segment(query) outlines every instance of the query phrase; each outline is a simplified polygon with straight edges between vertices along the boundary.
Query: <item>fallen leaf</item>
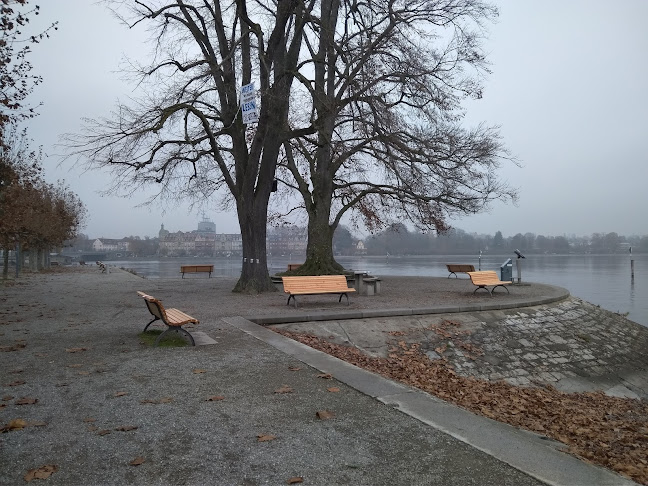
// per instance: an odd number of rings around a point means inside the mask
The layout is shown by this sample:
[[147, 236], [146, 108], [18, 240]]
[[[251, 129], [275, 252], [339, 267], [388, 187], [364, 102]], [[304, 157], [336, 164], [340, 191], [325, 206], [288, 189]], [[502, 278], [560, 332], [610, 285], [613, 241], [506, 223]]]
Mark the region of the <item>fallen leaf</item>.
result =
[[24, 480], [28, 482], [32, 481], [34, 479], [47, 479], [53, 474], [58, 471], [58, 466], [53, 464], [49, 465], [45, 465], [38, 468], [32, 469], [27, 472], [24, 477]]
[[318, 374], [317, 376], [318, 378], [327, 379], [331, 379], [333, 378], [332, 374], [328, 373], [324, 373], [326, 374]]
[[335, 414], [330, 411], [325, 410], [321, 411], [318, 411], [316, 414], [317, 417], [322, 420], [326, 420], [331, 419], [335, 417]]
[[195, 369], [194, 368], [193, 373], [196, 374], [206, 373], [207, 370], [203, 369]]
[[129, 463], [132, 466], [138, 466], [144, 463], [145, 461], [145, 459], [141, 456], [139, 456]]
[[19, 419], [14, 419], [9, 422], [6, 426], [2, 428], [2, 431], [19, 430], [23, 429], [24, 427], [28, 426], [27, 422], [25, 420], [18, 418]]
[[116, 397], [120, 397], [128, 395], [128, 393], [124, 391], [118, 391], [112, 396]]
[[258, 442], [262, 442], [271, 441], [276, 439], [276, 436], [270, 435], [259, 434], [258, 436], [257, 434], [257, 440]]
[[157, 404], [158, 402], [154, 400], [146, 399], [140, 401], [140, 404]]
[[129, 425], [127, 426], [121, 426], [114, 429], [117, 431], [123, 431], [125, 432], [135, 430], [139, 428], [136, 426]]
[[160, 398], [159, 403], [169, 403], [173, 402], [173, 398], [171, 397], [165, 397], [161, 399]]
[[69, 353], [74, 353], [86, 351], [89, 349], [84, 347], [80, 347], [78, 348], [66, 348], [65, 351]]
[[97, 435], [102, 436], [107, 435], [111, 433], [111, 431], [107, 429], [104, 429], [97, 432]]
[[21, 369], [14, 369], [16, 370], [12, 370], [8, 373], [12, 374], [16, 374], [21, 373], [25, 370]]
[[86, 376], [90, 375], [90, 372], [86, 371], [81, 371], [77, 373], [80, 375], [85, 376]]
[[2, 401], [9, 401], [13, 399], [15, 397], [13, 396], [7, 395], [2, 397]]
[[274, 393], [279, 394], [292, 393], [293, 391], [293, 389], [288, 385], [284, 384], [283, 386], [278, 389], [275, 390]]
[[8, 384], [6, 385], [11, 387], [15, 386], [19, 386], [25, 384], [26, 382], [22, 380], [15, 380], [15, 381]]
[[301, 370], [301, 367], [295, 366], [290, 366], [288, 369], [291, 371], [297, 371]]
[[38, 399], [34, 398], [27, 397], [23, 397], [15, 402], [16, 405], [25, 405], [36, 404], [38, 401]]
[[303, 477], [292, 477], [287, 480], [287, 484], [294, 484], [303, 483]]
[[225, 399], [225, 396], [213, 396], [209, 398], [208, 397], [207, 401], [220, 401]]
[[83, 422], [88, 423], [92, 423], [96, 421], [96, 419], [94, 418], [85, 418], [84, 417]]
[[27, 426], [34, 427], [40, 427], [47, 426], [47, 423], [43, 421], [35, 421], [31, 422], [28, 422]]
[[66, 367], [70, 368], [81, 368], [82, 366], [82, 364], [71, 364]]
[[340, 388], [338, 387], [330, 387], [326, 389], [328, 390], [327, 391], [334, 393], [340, 392]]
[[6, 408], [7, 406], [7, 404], [6, 403], [2, 403], [1, 405], [0, 403], [0, 410]]

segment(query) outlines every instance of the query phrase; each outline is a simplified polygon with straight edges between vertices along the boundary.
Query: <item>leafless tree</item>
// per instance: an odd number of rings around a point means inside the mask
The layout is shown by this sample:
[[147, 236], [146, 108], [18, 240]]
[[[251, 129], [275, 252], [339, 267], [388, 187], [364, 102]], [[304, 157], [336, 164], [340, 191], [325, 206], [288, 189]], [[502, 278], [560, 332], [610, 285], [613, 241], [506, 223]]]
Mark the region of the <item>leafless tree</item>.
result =
[[32, 73], [32, 66], [29, 60], [32, 45], [38, 43], [49, 36], [50, 30], [57, 30], [57, 22], [52, 24], [42, 32], [35, 34], [30, 34], [23, 31], [33, 16], [38, 15], [40, 10], [40, 6], [29, 7], [29, 0], [1, 0], [0, 9], [0, 144], [4, 143], [4, 136], [11, 125], [29, 118], [36, 116], [35, 108], [29, 105], [27, 98], [32, 92], [34, 87], [42, 82], [42, 78]]
[[285, 141], [279, 176], [286, 186], [299, 192], [308, 218], [308, 244], [306, 261], [296, 274], [339, 273], [342, 269], [332, 257], [332, 236], [342, 217], [347, 214], [370, 229], [378, 229], [394, 221], [410, 221], [420, 228], [445, 231], [452, 215], [478, 213], [494, 199], [515, 200], [516, 192], [498, 180], [496, 171], [502, 161], [510, 158], [496, 128], [482, 124], [474, 128], [466, 128], [461, 124], [464, 113], [461, 103], [467, 98], [481, 98], [481, 79], [487, 68], [481, 45], [484, 24], [498, 15], [494, 7], [480, 0], [385, 0], [381, 1], [321, 0], [319, 15], [306, 25], [304, 40], [307, 49], [298, 73], [300, 106], [292, 113], [291, 124], [301, 136]]
[[[115, 175], [113, 189], [135, 191], [147, 186], [158, 185], [159, 189], [153, 198], [204, 200], [224, 188], [236, 206], [242, 238], [244, 263], [235, 291], [255, 292], [275, 289], [267, 271], [266, 248], [266, 226], [267, 210], [278, 156], [283, 142], [290, 137], [287, 121], [291, 89], [298, 65], [304, 25], [309, 20], [315, 1], [283, 0], [277, 2], [236, 0], [138, 0], [108, 3], [133, 27], [146, 24], [153, 35], [154, 53], [149, 64], [138, 69], [143, 95], [137, 100], [119, 106], [112, 117], [88, 121], [82, 134], [66, 137], [71, 153], [87, 160], [90, 167], [109, 167]], [[240, 107], [240, 87], [253, 81], [258, 89], [260, 103], [259, 122], [252, 128], [243, 124]]]

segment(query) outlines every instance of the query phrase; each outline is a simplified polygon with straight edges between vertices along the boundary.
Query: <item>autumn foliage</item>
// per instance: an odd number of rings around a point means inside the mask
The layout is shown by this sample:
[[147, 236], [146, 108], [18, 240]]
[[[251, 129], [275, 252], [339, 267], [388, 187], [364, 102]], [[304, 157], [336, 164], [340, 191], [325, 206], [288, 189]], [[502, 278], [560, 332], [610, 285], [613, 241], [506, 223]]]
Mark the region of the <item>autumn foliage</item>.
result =
[[393, 346], [387, 358], [367, 356], [356, 348], [334, 344], [316, 336], [276, 330], [276, 332], [360, 367], [425, 391], [480, 415], [532, 431], [562, 442], [568, 447], [568, 452], [586, 460], [614, 470], [643, 484], [648, 484], [648, 405], [647, 401], [607, 396], [601, 392], [565, 393], [549, 386], [535, 387], [518, 387], [502, 381], [492, 382], [459, 375], [452, 368], [445, 359], [432, 360], [419, 350], [419, 346], [402, 341]]

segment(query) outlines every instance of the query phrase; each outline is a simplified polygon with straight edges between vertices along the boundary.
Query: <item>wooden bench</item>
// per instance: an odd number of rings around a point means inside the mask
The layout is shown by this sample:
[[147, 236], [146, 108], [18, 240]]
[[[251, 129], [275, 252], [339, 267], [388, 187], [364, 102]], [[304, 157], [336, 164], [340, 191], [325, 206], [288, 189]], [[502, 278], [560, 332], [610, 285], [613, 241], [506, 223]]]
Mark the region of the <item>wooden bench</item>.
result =
[[209, 273], [209, 278], [211, 278], [211, 274], [213, 271], [214, 265], [206, 264], [201, 265], [181, 265], [181, 271], [183, 279], [185, 273]]
[[[497, 275], [496, 271], [478, 271], [476, 272], [467, 272], [470, 277], [473, 284], [477, 286], [477, 288], [473, 293], [480, 289], [484, 289], [488, 291], [491, 296], [495, 288], [501, 286], [507, 290], [507, 294], [509, 291], [506, 285], [508, 285], [512, 282], [501, 281]], [[492, 286], [492, 290], [487, 288]]]
[[143, 298], [149, 311], [155, 317], [145, 327], [143, 332], [146, 332], [147, 329], [154, 321], [161, 320], [168, 328], [158, 336], [155, 342], [156, 347], [164, 335], [171, 331], [179, 332], [187, 336], [194, 347], [196, 345], [192, 335], [181, 327], [186, 324], [198, 324], [199, 320], [175, 308], [165, 309], [161, 301], [152, 296], [137, 290], [137, 294]]
[[458, 279], [457, 272], [462, 273], [475, 272], [474, 265], [466, 264], [446, 264], [447, 269], [450, 273], [447, 278], [454, 274]]
[[283, 288], [285, 293], [289, 294], [287, 305], [289, 305], [292, 298], [296, 309], [297, 307], [296, 295], [340, 294], [338, 302], [341, 302], [342, 297], [345, 296], [347, 300], [347, 305], [349, 305], [349, 300], [348, 293], [357, 291], [353, 288], [349, 288], [347, 284], [347, 278], [343, 275], [325, 275], [321, 276], [304, 276], [282, 277]]

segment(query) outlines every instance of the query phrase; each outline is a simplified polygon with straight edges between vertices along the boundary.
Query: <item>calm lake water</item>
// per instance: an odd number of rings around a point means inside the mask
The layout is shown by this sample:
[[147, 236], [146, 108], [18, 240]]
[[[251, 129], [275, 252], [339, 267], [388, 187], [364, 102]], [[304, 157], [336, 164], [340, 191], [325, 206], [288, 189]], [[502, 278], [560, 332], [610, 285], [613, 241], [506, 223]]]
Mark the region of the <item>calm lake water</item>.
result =
[[[634, 279], [631, 279], [630, 255], [531, 255], [522, 261], [522, 282], [532, 282], [552, 284], [566, 288], [574, 295], [613, 312], [628, 313], [628, 318], [648, 327], [648, 255], [634, 255]], [[337, 257], [338, 262], [349, 269], [365, 270], [375, 276], [424, 276], [447, 277], [446, 263], [467, 263], [479, 268], [479, 258], [475, 255], [434, 256], [378, 257]], [[239, 277], [241, 266], [240, 258], [170, 258], [158, 260], [128, 260], [106, 262], [119, 267], [129, 268], [148, 278], [179, 278], [179, 265], [205, 263], [214, 264], [214, 276]], [[500, 267], [509, 256], [497, 256], [490, 255], [481, 257], [481, 269], [500, 271]], [[271, 274], [285, 270], [288, 263], [297, 263], [300, 259], [287, 257], [272, 257], [268, 264]], [[513, 254], [513, 276], [517, 277], [516, 260]]]

